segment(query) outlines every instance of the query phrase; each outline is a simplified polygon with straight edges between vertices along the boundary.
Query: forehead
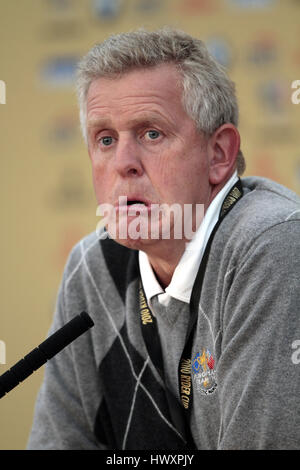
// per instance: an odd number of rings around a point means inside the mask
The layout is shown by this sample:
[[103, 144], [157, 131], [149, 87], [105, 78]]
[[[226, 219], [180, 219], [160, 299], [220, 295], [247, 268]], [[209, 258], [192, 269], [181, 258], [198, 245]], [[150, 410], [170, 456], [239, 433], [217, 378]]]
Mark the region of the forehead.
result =
[[177, 67], [173, 64], [164, 64], [153, 67], [132, 70], [119, 77], [115, 78], [102, 77], [95, 80], [90, 85], [87, 96], [87, 110], [89, 115], [99, 112], [110, 110], [135, 106], [157, 106], [163, 108], [169, 108], [170, 111], [178, 112], [180, 107], [182, 110], [182, 77]]

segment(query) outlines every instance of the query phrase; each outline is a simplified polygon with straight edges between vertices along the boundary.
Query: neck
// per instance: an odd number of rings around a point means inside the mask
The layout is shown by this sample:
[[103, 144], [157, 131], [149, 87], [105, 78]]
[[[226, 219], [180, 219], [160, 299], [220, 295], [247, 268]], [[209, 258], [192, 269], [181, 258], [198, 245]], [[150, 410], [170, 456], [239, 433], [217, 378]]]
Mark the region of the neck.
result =
[[184, 251], [184, 246], [182, 249], [172, 250], [172, 252], [167, 253], [166, 250], [162, 256], [158, 256], [154, 254], [148, 254], [148, 258], [154, 272], [156, 276], [158, 281], [164, 290], [170, 284], [173, 274], [178, 263]]
[[[186, 243], [190, 240], [183, 239], [161, 240], [158, 244], [150, 245], [144, 251], [147, 253], [149, 261], [160, 285], [165, 289], [170, 283], [174, 272], [185, 250]], [[222, 188], [226, 182], [225, 183], [211, 188], [208, 200], [205, 205], [204, 212], [205, 214], [209, 205], [217, 194]]]

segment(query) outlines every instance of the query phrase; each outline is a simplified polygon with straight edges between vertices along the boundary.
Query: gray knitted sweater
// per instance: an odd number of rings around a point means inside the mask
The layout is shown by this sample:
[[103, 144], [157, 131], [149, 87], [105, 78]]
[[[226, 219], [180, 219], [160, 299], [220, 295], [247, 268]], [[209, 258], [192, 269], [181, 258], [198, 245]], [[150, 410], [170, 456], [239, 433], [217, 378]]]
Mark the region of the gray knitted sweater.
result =
[[[214, 238], [205, 274], [192, 353], [192, 372], [193, 398], [190, 425], [198, 449], [300, 449], [300, 199], [296, 194], [269, 180], [252, 177], [242, 179], [244, 194], [221, 224]], [[28, 449], [183, 449], [183, 439], [171, 420], [166, 403], [164, 383], [149, 357], [142, 337], [138, 305], [139, 266], [137, 252], [124, 248], [110, 239], [99, 241], [93, 232], [74, 247], [67, 263], [60, 288], [51, 333], [85, 309], [93, 319], [96, 325], [46, 364], [44, 381], [38, 395]], [[184, 343], [189, 313], [187, 304], [173, 298], [168, 312], [163, 311], [157, 317], [166, 377], [173, 392], [179, 398], [177, 369]]]

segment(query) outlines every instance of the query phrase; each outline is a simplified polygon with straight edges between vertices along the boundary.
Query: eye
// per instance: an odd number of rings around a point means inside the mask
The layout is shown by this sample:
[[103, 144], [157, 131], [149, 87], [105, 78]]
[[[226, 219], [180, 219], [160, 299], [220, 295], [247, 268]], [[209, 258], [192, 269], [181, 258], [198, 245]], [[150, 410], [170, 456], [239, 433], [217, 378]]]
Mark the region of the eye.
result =
[[107, 146], [111, 145], [113, 142], [113, 138], [110, 136], [104, 136], [100, 138], [99, 141], [102, 145]]
[[147, 139], [154, 140], [160, 137], [160, 135], [161, 135], [159, 131], [155, 130], [150, 130], [146, 132], [146, 136], [149, 138]]

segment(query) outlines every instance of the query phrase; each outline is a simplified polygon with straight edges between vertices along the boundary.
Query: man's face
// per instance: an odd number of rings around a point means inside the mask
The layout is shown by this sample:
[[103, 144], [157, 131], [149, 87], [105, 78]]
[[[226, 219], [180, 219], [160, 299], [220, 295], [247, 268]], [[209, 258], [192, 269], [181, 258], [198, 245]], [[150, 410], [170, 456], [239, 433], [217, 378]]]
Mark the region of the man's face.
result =
[[[117, 212], [130, 224], [136, 218], [128, 213], [129, 208], [140, 210], [140, 214], [150, 220], [151, 212], [151, 205], [178, 204], [183, 208], [185, 204], [190, 204], [194, 208], [196, 204], [203, 204], [207, 207], [210, 195], [209, 174], [209, 164], [206, 149], [206, 140], [197, 132], [194, 122], [185, 112], [181, 102], [182, 98], [181, 75], [173, 64], [165, 64], [152, 68], [132, 71], [116, 79], [100, 78], [92, 82], [88, 91], [87, 106], [88, 147], [92, 165], [93, 181], [98, 204], [110, 204], [117, 208]], [[129, 247], [138, 249], [162, 241], [157, 239], [140, 239], [134, 240], [129, 236], [121, 241], [117, 236], [115, 240]], [[119, 205], [120, 196], [125, 196], [130, 204], [126, 207]], [[145, 204], [132, 205], [135, 200]]]

